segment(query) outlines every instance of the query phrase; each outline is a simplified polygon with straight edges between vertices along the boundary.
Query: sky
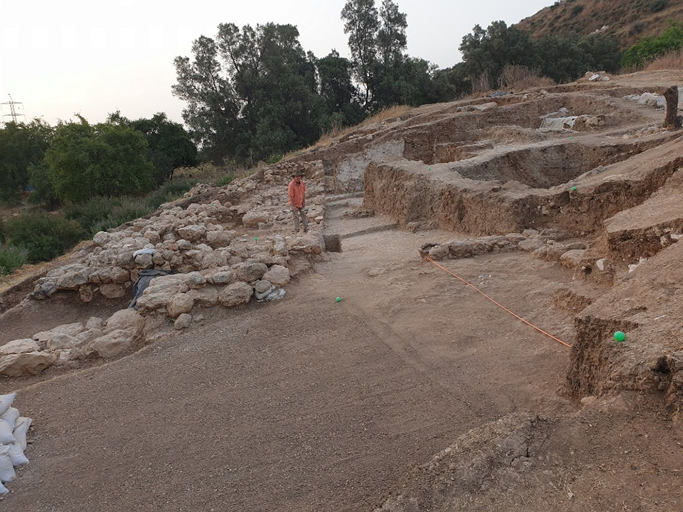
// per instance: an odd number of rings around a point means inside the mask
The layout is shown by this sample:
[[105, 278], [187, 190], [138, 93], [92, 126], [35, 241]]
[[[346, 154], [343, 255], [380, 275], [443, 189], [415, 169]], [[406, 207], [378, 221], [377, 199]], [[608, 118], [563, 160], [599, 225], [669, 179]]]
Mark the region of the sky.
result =
[[[20, 120], [39, 118], [51, 125], [70, 120], [78, 113], [93, 124], [105, 121], [109, 114], [118, 111], [128, 119], [151, 118], [155, 113], [164, 112], [170, 120], [181, 123], [184, 102], [172, 95], [171, 88], [177, 81], [173, 61], [176, 56], [192, 57], [191, 45], [200, 36], [215, 37], [219, 23], [233, 23], [239, 26], [272, 23], [297, 25], [300, 35], [299, 40], [305, 51], [311, 51], [318, 57], [325, 57], [333, 48], [348, 58], [349, 53], [340, 13], [347, 0], [230, 0], [226, 1], [204, 0], [179, 1], [169, 0], [110, 0], [103, 2], [88, 0], [0, 0], [0, 111], [3, 121], [10, 121], [10, 95]], [[393, 0], [407, 16], [408, 55], [425, 59], [442, 68], [451, 67], [462, 59], [458, 49], [463, 36], [471, 33], [476, 23], [486, 29], [493, 21], [502, 20], [511, 25], [553, 4], [552, 0]], [[382, 0], [375, 0], [378, 8]]]

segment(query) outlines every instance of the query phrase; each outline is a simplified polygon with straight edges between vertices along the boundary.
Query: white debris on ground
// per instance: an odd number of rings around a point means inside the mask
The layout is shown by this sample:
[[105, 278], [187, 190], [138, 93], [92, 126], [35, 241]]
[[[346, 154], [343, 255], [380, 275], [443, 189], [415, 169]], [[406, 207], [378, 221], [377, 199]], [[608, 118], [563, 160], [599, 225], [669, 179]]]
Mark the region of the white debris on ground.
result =
[[27, 447], [26, 434], [32, 422], [31, 418], [21, 417], [19, 411], [12, 406], [16, 393], [0, 395], [0, 495], [8, 494], [9, 490], [4, 485], [4, 483], [10, 482], [16, 478], [16, 474], [15, 467], [22, 466], [30, 462], [24, 453]]
[[562, 131], [566, 129], [572, 129], [574, 126], [579, 116], [568, 116], [568, 110], [563, 106], [559, 111], [547, 114], [541, 117], [541, 125], [539, 129], [542, 131]]

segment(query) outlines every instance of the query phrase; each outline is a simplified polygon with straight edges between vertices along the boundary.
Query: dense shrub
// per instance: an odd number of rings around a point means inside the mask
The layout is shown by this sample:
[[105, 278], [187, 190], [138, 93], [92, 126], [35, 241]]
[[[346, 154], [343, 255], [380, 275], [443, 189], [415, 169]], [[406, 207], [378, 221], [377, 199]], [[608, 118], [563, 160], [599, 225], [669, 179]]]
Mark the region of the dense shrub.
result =
[[50, 216], [43, 212], [29, 212], [8, 220], [5, 226], [5, 236], [8, 244], [28, 250], [27, 258], [29, 263], [36, 263], [42, 261], [48, 261], [62, 255], [83, 239], [84, 232], [82, 228], [77, 222], [59, 217]]
[[234, 175], [230, 174], [225, 176], [224, 176], [218, 180], [217, 185], [217, 186], [222, 187], [229, 184], [233, 181], [234, 177]]
[[27, 262], [28, 256], [28, 250], [14, 246], [4, 244], [0, 244], [0, 276], [8, 275], [20, 268]]
[[92, 236], [99, 231], [105, 231], [119, 226], [135, 219], [149, 215], [155, 211], [161, 204], [172, 201], [180, 197], [196, 184], [196, 180], [184, 179], [175, 179], [168, 181], [155, 191], [141, 198], [135, 198], [127, 196], [117, 197], [107, 197], [101, 196], [93, 197], [84, 203], [71, 203], [64, 207], [65, 218], [78, 222], [88, 236]]
[[146, 197], [145, 201], [152, 209], [156, 209], [162, 204], [172, 201], [181, 197], [193, 187], [197, 184], [197, 180], [186, 178], [181, 179], [172, 179], [167, 181], [160, 187]]
[[639, 68], [645, 65], [646, 63], [666, 54], [683, 48], [683, 23], [671, 22], [668, 28], [660, 35], [654, 38], [646, 37], [642, 39], [635, 45], [629, 48], [624, 52], [622, 60], [622, 66], [627, 69]]
[[76, 222], [80, 225], [87, 236], [91, 236], [98, 232], [115, 227], [140, 217], [145, 216], [155, 210], [139, 198], [121, 197], [107, 197], [99, 196], [82, 203], [67, 205], [64, 210], [65, 217]]

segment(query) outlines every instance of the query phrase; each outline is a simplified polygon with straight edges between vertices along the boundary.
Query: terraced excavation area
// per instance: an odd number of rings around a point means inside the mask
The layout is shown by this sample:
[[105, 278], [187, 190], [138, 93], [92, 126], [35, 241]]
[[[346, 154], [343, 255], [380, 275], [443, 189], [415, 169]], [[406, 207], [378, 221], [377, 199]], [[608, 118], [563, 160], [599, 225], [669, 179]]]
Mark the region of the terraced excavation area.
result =
[[[512, 91], [412, 109], [355, 129], [224, 187], [203, 185], [149, 217], [96, 236], [68, 255], [41, 268], [27, 269], [2, 285], [0, 299], [0, 394], [16, 392], [14, 406], [33, 420], [25, 453], [30, 462], [18, 468], [0, 508], [30, 511], [366, 511], [371, 512], [466, 511], [646, 511], [683, 509], [683, 441], [680, 411], [683, 400], [683, 245], [683, 132], [664, 126], [663, 90], [683, 84], [683, 71], [658, 71], [581, 81], [543, 90]], [[300, 170], [307, 185], [310, 233], [294, 234], [286, 203], [286, 184]], [[154, 276], [131, 308], [136, 281]]]

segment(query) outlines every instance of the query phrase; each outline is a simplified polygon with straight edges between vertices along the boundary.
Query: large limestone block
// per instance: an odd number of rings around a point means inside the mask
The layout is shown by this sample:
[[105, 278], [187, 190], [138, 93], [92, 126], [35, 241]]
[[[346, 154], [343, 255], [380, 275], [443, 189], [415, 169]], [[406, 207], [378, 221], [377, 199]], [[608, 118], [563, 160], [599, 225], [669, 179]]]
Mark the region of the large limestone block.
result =
[[273, 265], [268, 272], [263, 275], [262, 279], [266, 280], [278, 287], [281, 287], [287, 284], [290, 280], [290, 273], [289, 269], [283, 266], [279, 265]]
[[172, 296], [166, 307], [169, 314], [174, 319], [185, 313], [190, 313], [195, 304], [195, 297], [189, 293], [180, 293]]
[[214, 249], [229, 246], [234, 237], [234, 232], [228, 231], [212, 231], [207, 233], [206, 238], [207, 244], [214, 248]]
[[75, 337], [86, 329], [81, 322], [75, 322], [77, 323], [64, 324], [47, 331], [42, 331], [33, 335], [33, 339], [42, 344], [46, 344], [57, 335], [65, 335]]
[[27, 375], [33, 375], [39, 373], [53, 364], [57, 360], [57, 355], [47, 352], [27, 352], [29, 353], [10, 354], [0, 357], [0, 374], [12, 377], [19, 377]]
[[211, 307], [215, 306], [218, 302], [218, 291], [215, 287], [211, 286], [206, 287], [198, 290], [191, 290], [187, 293], [190, 294], [194, 297], [194, 302], [199, 305], [203, 307]]
[[126, 330], [131, 332], [134, 336], [138, 336], [143, 331], [145, 324], [145, 319], [139, 312], [131, 308], [116, 311], [106, 322], [105, 325], [105, 332], [109, 333], [116, 330]]
[[237, 276], [240, 281], [251, 282], [261, 279], [268, 270], [268, 268], [265, 264], [251, 260], [240, 264], [235, 267]]
[[109, 283], [100, 286], [99, 290], [101, 295], [106, 298], [111, 299], [115, 299], [123, 297], [126, 293], [125, 287], [119, 284]]
[[269, 220], [269, 214], [265, 212], [251, 211], [246, 213], [242, 219], [243, 225], [247, 228], [257, 228], [259, 225], [259, 223], [267, 223]]
[[89, 282], [90, 269], [87, 267], [79, 265], [73, 265], [66, 270], [57, 280], [57, 288], [64, 290], [76, 290], [81, 286]]
[[195, 242], [201, 240], [206, 233], [206, 227], [199, 225], [190, 225], [178, 228], [177, 232], [180, 237], [191, 242]]
[[214, 273], [209, 276], [209, 281], [214, 284], [219, 285], [226, 285], [231, 283], [235, 281], [237, 277], [235, 272], [227, 268], [218, 268]]
[[253, 288], [248, 284], [242, 281], [238, 281], [224, 288], [222, 292], [219, 295], [219, 302], [225, 307], [233, 307], [248, 303], [253, 295]]
[[18, 339], [9, 342], [0, 347], [0, 356], [11, 354], [16, 354], [40, 351], [40, 347], [36, 341], [31, 339]]
[[90, 351], [95, 353], [99, 356], [105, 358], [111, 358], [119, 356], [129, 350], [135, 340], [130, 330], [117, 329], [106, 334], [92, 341], [89, 346]]

